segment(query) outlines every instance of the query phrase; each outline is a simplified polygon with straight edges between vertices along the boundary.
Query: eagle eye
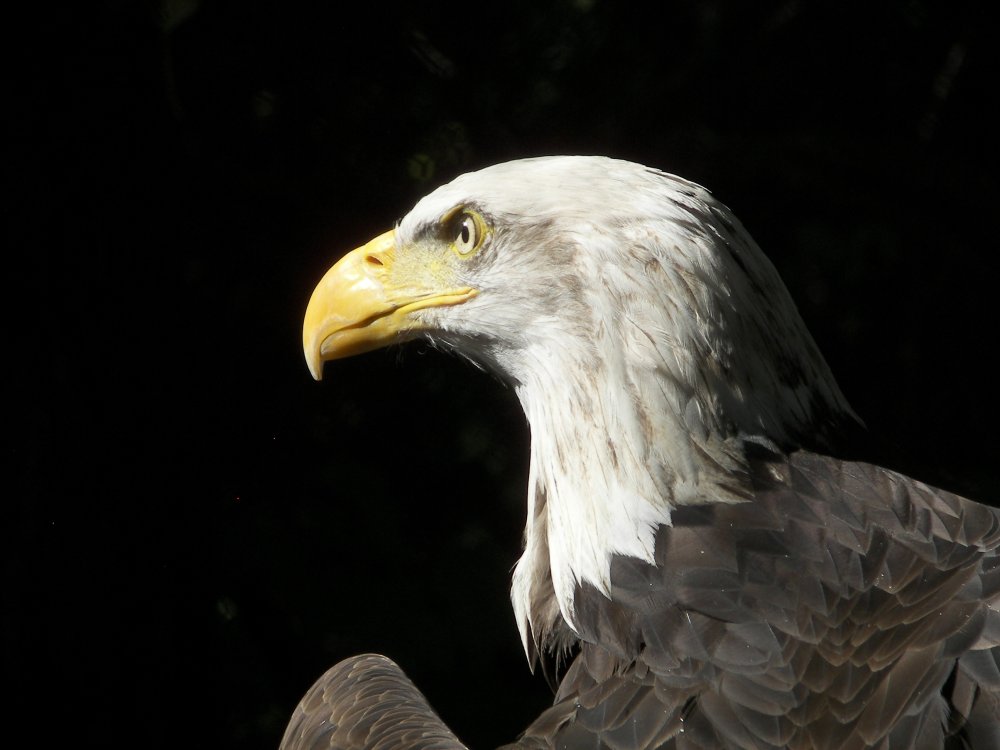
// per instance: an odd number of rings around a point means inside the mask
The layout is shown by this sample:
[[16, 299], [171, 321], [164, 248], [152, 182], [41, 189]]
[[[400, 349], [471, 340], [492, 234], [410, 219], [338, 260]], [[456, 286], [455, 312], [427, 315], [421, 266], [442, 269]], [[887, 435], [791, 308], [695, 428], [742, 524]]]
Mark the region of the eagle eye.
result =
[[452, 224], [453, 229], [451, 247], [460, 257], [468, 257], [477, 251], [481, 246], [486, 234], [486, 226], [482, 218], [476, 213], [466, 210], [457, 215]]

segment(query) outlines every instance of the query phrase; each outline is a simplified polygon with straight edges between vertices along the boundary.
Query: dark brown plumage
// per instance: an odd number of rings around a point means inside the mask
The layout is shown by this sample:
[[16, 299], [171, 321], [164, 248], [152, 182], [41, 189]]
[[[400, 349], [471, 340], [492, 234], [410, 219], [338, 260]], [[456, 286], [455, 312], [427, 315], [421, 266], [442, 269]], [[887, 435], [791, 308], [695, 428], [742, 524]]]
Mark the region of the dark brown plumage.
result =
[[369, 654], [356, 656], [340, 662], [325, 673], [302, 699], [289, 722], [280, 747], [289, 749], [351, 748], [377, 750], [462, 750], [464, 746], [436, 715], [424, 697], [394, 662], [383, 656]]

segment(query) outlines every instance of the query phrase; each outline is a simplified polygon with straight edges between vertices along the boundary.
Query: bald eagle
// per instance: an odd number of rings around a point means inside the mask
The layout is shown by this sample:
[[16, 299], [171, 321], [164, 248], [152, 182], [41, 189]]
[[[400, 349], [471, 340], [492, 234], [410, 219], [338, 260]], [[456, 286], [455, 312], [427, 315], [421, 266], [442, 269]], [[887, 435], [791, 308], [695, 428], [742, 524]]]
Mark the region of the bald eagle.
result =
[[[574, 652], [549, 708], [516, 741], [522, 748], [695, 749], [1000, 748], [1000, 512], [875, 465], [834, 457], [861, 428], [775, 270], [732, 213], [698, 185], [654, 169], [608, 158], [564, 156], [513, 161], [461, 176], [423, 198], [395, 228], [345, 256], [321, 279], [308, 304], [302, 337], [308, 366], [318, 380], [326, 361], [421, 337], [495, 373], [515, 390], [531, 428], [531, 446], [524, 551], [513, 573], [511, 597], [528, 663]], [[284, 736], [282, 748], [463, 748], [395, 663], [370, 654], [342, 662], [321, 677], [297, 707]]]

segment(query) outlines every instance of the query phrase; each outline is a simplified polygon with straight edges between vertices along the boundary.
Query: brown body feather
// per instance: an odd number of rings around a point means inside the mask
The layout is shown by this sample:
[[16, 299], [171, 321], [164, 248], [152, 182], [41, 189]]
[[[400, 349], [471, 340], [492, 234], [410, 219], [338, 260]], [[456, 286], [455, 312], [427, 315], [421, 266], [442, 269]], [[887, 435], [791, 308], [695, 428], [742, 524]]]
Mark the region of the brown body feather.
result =
[[612, 599], [589, 591], [577, 601], [583, 648], [560, 686], [554, 713], [573, 706], [558, 729], [545, 716], [521, 743], [543, 747], [672, 748], [788, 748], [799, 750], [942, 748], [951, 736], [957, 747], [1000, 748], [1000, 670], [1000, 614], [995, 610], [1000, 596], [1000, 512], [878, 467], [799, 452], [787, 458], [756, 453], [751, 465], [756, 497], [747, 504], [690, 507], [674, 513], [674, 526], [660, 528], [655, 566], [619, 558], [612, 563]]

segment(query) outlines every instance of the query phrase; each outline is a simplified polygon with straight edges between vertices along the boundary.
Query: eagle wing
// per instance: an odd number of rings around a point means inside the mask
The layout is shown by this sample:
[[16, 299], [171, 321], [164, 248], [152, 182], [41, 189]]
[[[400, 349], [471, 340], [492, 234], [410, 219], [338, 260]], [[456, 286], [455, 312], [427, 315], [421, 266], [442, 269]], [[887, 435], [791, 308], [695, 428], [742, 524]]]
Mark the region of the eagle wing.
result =
[[426, 699], [396, 664], [385, 656], [368, 654], [348, 658], [330, 669], [316, 681], [297, 706], [289, 722], [280, 746], [281, 750], [467, 750], [433, 711]]

